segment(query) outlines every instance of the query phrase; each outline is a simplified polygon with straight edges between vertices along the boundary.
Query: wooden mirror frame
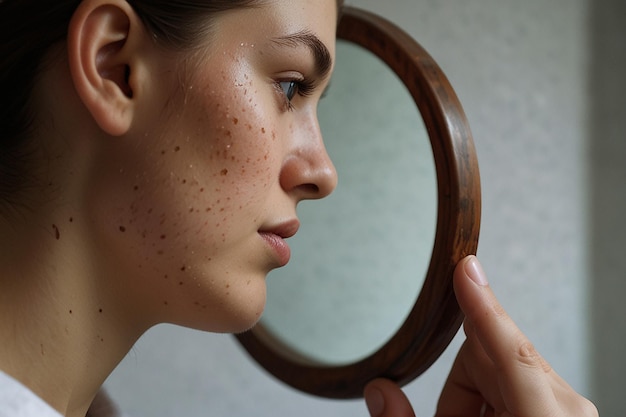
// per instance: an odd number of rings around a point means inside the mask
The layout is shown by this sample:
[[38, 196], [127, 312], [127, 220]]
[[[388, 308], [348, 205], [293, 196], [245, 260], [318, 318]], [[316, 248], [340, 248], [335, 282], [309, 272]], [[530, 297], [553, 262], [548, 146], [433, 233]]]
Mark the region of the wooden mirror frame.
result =
[[272, 334], [260, 322], [250, 331], [237, 335], [238, 340], [253, 358], [263, 367], [280, 380], [301, 391], [318, 396], [341, 399], [362, 397], [364, 385], [376, 377], [385, 377], [404, 385], [426, 371], [448, 346], [460, 327], [463, 317], [453, 292], [452, 275], [456, 264], [467, 255], [476, 253], [480, 224], [480, 182], [478, 164], [470, 129], [458, 98], [441, 69], [426, 51], [404, 31], [380, 16], [352, 7], [344, 7], [338, 27], [337, 37], [365, 48], [385, 62], [398, 76], [408, 89], [420, 112], [430, 138], [436, 169], [438, 188], [438, 208], [436, 232], [430, 263], [422, 289], [411, 311], [403, 324], [387, 343], [367, 357], [351, 364], [331, 366], [316, 362], [298, 353]]

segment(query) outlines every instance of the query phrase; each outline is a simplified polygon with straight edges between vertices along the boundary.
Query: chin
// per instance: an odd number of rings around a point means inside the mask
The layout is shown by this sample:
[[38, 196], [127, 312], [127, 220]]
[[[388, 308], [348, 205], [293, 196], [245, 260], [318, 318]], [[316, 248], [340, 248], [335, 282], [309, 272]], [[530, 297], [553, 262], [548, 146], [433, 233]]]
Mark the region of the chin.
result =
[[231, 322], [230, 326], [226, 329], [224, 329], [223, 333], [231, 333], [236, 334], [245, 332], [249, 330], [255, 326], [259, 322], [263, 312], [263, 307], [253, 312], [252, 311], [248, 314], [243, 314], [236, 319], [238, 320]]
[[[232, 301], [210, 317], [205, 316], [199, 317], [200, 321], [197, 326], [192, 326], [200, 330], [218, 333], [242, 333], [254, 327], [259, 321], [263, 313], [265, 306], [265, 293], [261, 294], [256, 293], [254, 296], [242, 297], [236, 300], [229, 300]], [[207, 317], [210, 320], [206, 321]]]
[[209, 320], [208, 321], [206, 316], [196, 318], [192, 321], [172, 321], [172, 323], [184, 327], [206, 332], [229, 334], [229, 333], [236, 334], [243, 333], [254, 327], [259, 321], [263, 311], [262, 308], [255, 312], [240, 312], [236, 316], [232, 316], [216, 321], [214, 317]]

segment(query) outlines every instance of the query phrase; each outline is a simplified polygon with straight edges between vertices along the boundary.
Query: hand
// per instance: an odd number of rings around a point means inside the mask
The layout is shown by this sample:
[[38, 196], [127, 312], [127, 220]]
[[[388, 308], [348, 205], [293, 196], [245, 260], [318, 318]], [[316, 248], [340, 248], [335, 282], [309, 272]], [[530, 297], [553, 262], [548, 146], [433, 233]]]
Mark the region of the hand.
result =
[[[438, 402], [436, 417], [598, 417], [598, 412], [591, 402], [574, 391], [544, 360], [499, 304], [490, 288], [480, 265], [474, 256], [469, 256], [461, 261], [454, 271], [454, 285], [457, 299], [466, 316], [464, 327], [467, 338], [459, 352]], [[406, 417], [415, 416], [408, 400], [396, 385], [390, 381], [377, 379], [365, 387], [365, 397], [372, 417]]]

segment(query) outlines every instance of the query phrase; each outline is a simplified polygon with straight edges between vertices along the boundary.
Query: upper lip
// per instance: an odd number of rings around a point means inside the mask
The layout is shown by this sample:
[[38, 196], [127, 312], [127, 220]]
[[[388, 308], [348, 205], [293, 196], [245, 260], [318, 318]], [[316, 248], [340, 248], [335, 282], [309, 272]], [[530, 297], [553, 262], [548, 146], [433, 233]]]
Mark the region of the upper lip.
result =
[[262, 233], [269, 233], [274, 234], [281, 237], [285, 239], [294, 236], [297, 232], [301, 223], [296, 219], [292, 219], [287, 221], [274, 225], [262, 228], [259, 232]]

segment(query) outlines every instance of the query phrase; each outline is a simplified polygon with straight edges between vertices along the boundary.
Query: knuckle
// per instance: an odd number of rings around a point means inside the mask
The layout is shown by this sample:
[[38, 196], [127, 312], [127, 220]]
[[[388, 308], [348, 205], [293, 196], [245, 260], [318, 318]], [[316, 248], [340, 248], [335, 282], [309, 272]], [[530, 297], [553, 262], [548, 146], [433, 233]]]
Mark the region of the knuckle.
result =
[[551, 367], [542, 357], [538, 352], [532, 343], [527, 340], [521, 340], [517, 346], [517, 350], [516, 354], [517, 360], [522, 366], [533, 368], [540, 368], [546, 373], [551, 371]]

